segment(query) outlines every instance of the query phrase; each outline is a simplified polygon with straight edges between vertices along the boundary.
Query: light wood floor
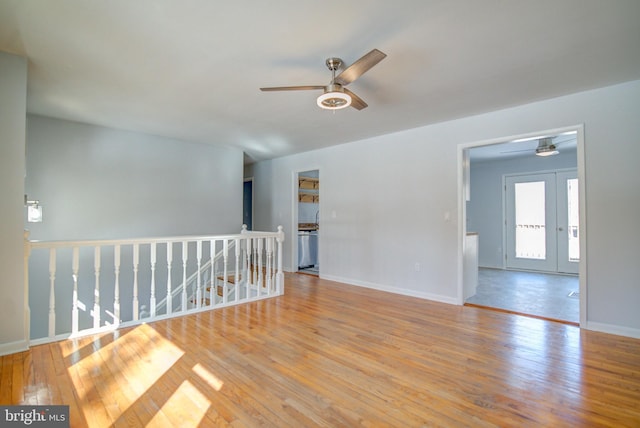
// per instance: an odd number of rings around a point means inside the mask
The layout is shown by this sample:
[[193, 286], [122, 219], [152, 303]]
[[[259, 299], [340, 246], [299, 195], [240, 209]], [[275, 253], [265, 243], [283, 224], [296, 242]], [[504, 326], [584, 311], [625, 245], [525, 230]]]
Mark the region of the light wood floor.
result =
[[429, 426], [517, 427], [640, 426], [640, 340], [584, 331], [572, 326], [475, 308], [453, 306], [384, 293], [323, 280], [307, 275], [287, 274], [285, 296], [259, 302], [141, 326], [86, 339], [36, 346], [29, 351], [0, 358], [0, 404], [70, 404], [71, 426], [272, 426], [276, 427]]

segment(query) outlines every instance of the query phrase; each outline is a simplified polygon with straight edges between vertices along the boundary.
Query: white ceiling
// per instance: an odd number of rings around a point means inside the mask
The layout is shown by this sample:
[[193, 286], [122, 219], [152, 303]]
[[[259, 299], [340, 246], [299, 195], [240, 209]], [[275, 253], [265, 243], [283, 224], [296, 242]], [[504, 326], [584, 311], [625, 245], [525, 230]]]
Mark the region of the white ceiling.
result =
[[[364, 0], [309, 2], [290, 0], [255, 1], [171, 0], [0, 0], [0, 50], [25, 56], [29, 58], [28, 111], [32, 113], [198, 142], [241, 147], [252, 161], [273, 158], [503, 108], [611, 84], [640, 79], [640, 0], [426, 0], [376, 1]], [[348, 87], [370, 105], [361, 112], [351, 108], [332, 113], [316, 107], [317, 91], [261, 92], [258, 87], [327, 84], [331, 77], [323, 61], [333, 55], [349, 64], [375, 47], [389, 56]]]

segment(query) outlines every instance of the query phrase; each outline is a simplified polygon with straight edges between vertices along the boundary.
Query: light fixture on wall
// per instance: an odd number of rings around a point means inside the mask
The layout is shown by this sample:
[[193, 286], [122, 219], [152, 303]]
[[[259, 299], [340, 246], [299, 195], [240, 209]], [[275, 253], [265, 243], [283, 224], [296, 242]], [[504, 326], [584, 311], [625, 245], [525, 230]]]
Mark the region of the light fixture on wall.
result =
[[24, 197], [24, 202], [27, 207], [27, 221], [31, 223], [42, 222], [43, 218], [43, 214], [42, 207], [38, 200], [28, 200], [27, 194]]
[[535, 151], [536, 155], [539, 156], [545, 157], [559, 154], [559, 152], [554, 144], [552, 144], [552, 140], [551, 136], [546, 138], [541, 138], [539, 141], [538, 146]]

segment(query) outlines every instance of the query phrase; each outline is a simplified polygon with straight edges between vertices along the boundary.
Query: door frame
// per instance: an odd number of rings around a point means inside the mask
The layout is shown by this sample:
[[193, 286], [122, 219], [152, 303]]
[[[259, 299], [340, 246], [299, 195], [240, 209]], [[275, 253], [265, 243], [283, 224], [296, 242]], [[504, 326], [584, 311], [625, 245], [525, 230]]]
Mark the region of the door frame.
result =
[[458, 206], [458, 245], [457, 270], [458, 274], [457, 299], [459, 306], [464, 304], [463, 284], [464, 280], [464, 271], [463, 267], [465, 238], [467, 233], [466, 221], [467, 217], [466, 206], [467, 196], [470, 183], [468, 151], [472, 148], [503, 143], [520, 139], [527, 139], [542, 135], [551, 135], [569, 132], [576, 132], [577, 146], [577, 174], [579, 182], [579, 219], [580, 249], [579, 281], [580, 305], [580, 326], [584, 327], [588, 318], [587, 309], [588, 291], [587, 264], [587, 241], [586, 190], [587, 185], [585, 165], [584, 124], [576, 125], [496, 138], [457, 144]]

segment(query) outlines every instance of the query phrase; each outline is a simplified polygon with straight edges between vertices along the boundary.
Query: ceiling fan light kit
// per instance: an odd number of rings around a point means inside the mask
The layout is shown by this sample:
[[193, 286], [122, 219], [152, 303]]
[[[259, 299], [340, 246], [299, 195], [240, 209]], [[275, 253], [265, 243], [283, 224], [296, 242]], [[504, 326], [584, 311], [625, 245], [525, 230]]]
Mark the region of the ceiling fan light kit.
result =
[[332, 73], [332, 81], [327, 85], [319, 85], [276, 87], [259, 88], [263, 91], [314, 90], [321, 89], [325, 92], [317, 98], [317, 105], [321, 108], [331, 110], [336, 110], [345, 108], [351, 106], [359, 110], [366, 108], [367, 104], [358, 96], [344, 87], [358, 78], [387, 56], [377, 49], [374, 49], [363, 56], [336, 76], [336, 71], [342, 66], [343, 62], [340, 58], [328, 58], [325, 63], [327, 67]]
[[350, 95], [345, 93], [340, 85], [336, 84], [329, 84], [327, 88], [324, 93], [317, 98], [317, 105], [322, 108], [332, 110], [342, 109], [350, 106], [352, 102], [352, 99]]
[[559, 154], [559, 152], [554, 144], [552, 144], [552, 138], [543, 138], [539, 140], [539, 144], [535, 151], [536, 155], [539, 156], [545, 157]]

